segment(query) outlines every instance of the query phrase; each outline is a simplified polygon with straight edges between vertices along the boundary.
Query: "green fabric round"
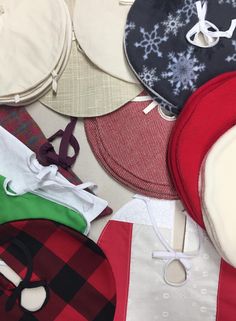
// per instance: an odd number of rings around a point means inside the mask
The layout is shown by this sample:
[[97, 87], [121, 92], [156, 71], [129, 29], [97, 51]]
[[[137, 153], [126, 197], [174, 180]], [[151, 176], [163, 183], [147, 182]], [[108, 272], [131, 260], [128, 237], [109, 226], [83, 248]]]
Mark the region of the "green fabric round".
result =
[[86, 221], [82, 214], [73, 210], [56, 203], [52, 201], [42, 198], [39, 196], [29, 193], [19, 196], [11, 196], [7, 195], [3, 187], [3, 185], [5, 178], [0, 175], [0, 224], [15, 221], [27, 219], [45, 219], [54, 221], [74, 229], [82, 233], [87, 233], [88, 226]]

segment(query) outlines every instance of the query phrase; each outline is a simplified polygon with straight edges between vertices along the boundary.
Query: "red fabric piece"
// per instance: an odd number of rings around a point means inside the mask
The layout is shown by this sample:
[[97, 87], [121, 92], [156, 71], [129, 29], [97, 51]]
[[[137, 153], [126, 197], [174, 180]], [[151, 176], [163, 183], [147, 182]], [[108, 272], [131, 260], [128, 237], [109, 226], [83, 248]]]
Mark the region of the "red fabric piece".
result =
[[175, 121], [168, 121], [162, 118], [157, 110], [154, 110], [145, 116], [143, 111], [151, 102], [133, 102], [131, 101], [120, 109], [110, 114], [100, 117], [92, 118], [85, 120], [85, 128], [88, 140], [96, 158], [100, 163], [108, 172], [112, 176], [120, 182], [129, 187], [133, 190], [144, 195], [164, 199], [177, 199], [177, 195], [169, 176], [169, 172], [167, 168], [167, 147], [171, 131], [174, 125]]
[[[38, 161], [44, 166], [48, 165], [44, 161], [40, 155], [39, 151], [41, 146], [48, 142], [46, 138], [37, 124], [26, 110], [24, 107], [15, 107], [1, 106], [0, 111], [0, 125], [16, 137], [29, 148], [36, 153]], [[78, 185], [82, 183], [79, 177], [75, 175], [71, 169], [66, 170], [60, 166], [59, 168], [60, 173], [73, 184]], [[108, 207], [101, 213], [100, 217], [112, 214], [112, 209]], [[92, 193], [91, 190], [87, 189], [88, 192]]]
[[[199, 175], [202, 162], [206, 154], [219, 137], [236, 123], [236, 72], [224, 74], [212, 80], [203, 86], [192, 95], [188, 101], [179, 117], [170, 139], [169, 148], [168, 160], [174, 184], [183, 203], [187, 211], [197, 223], [204, 227], [203, 219], [201, 209], [201, 203], [198, 188]], [[222, 260], [218, 293], [217, 321], [235, 321], [236, 313], [236, 270]]]
[[[49, 291], [48, 299], [45, 305], [38, 311], [34, 313], [26, 312], [20, 307], [19, 302], [15, 302], [11, 311], [5, 311], [6, 303], [15, 287], [0, 274], [0, 290], [4, 292], [0, 296], [0, 319], [6, 321], [6, 320], [17, 321], [74, 321], [113, 321], [114, 317], [116, 301], [116, 292], [114, 276], [109, 262], [104, 253], [94, 242], [82, 234], [74, 230], [59, 224], [46, 220], [27, 220], [20, 222], [7, 223], [0, 226], [1, 246], [0, 245], [1, 258], [18, 274], [24, 279], [28, 267], [26, 258], [23, 252], [14, 243], [15, 240], [22, 243], [29, 252], [33, 265], [33, 273], [30, 281], [36, 280], [45, 282]], [[70, 243], [71, 249], [67, 250]]]
[[[122, 222], [114, 221], [110, 221], [106, 226], [103, 231], [99, 239], [98, 244], [102, 248], [108, 259], [111, 264], [116, 282], [117, 296], [117, 300], [115, 316], [114, 321], [126, 321], [128, 296], [130, 273], [130, 262], [131, 254], [132, 238], [132, 234], [133, 224]], [[119, 235], [119, 238], [116, 236]]]

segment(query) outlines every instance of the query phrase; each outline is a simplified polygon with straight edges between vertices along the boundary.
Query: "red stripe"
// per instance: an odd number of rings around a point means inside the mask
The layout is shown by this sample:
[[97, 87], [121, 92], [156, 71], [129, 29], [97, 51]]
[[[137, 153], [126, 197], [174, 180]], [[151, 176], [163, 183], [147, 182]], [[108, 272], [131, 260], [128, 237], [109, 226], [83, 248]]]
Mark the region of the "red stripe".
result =
[[111, 264], [115, 278], [116, 282], [117, 296], [117, 300], [116, 311], [114, 321], [125, 321], [126, 319], [129, 287], [130, 273], [131, 243], [132, 245], [132, 234], [133, 224], [122, 222], [114, 221], [110, 221], [105, 228], [98, 242], [99, 245], [103, 250]]

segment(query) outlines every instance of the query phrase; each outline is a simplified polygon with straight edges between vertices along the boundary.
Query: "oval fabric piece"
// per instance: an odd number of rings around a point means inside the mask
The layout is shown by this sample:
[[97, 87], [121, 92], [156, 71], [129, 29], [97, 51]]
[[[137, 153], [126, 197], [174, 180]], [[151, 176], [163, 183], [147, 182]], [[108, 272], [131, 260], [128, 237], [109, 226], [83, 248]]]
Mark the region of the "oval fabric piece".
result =
[[[127, 30], [125, 43], [127, 56], [130, 64], [138, 77], [148, 90], [154, 95], [156, 100], [169, 110], [176, 114], [181, 110], [188, 97], [199, 87], [209, 80], [222, 73], [235, 70], [236, 66], [236, 32], [232, 27], [233, 33], [231, 38], [220, 37], [215, 46], [207, 48], [202, 48], [187, 41], [186, 37], [188, 33], [202, 18], [202, 12], [197, 12], [196, 0], [179, 0], [175, 1], [157, 0], [136, 0], [129, 13], [127, 23]], [[217, 0], [215, 1], [206, 1], [207, 8], [205, 20], [213, 24], [221, 31], [225, 31], [229, 29], [231, 22], [236, 16], [236, 6], [234, 1], [227, 1]], [[196, 42], [200, 40], [196, 38]]]
[[177, 196], [170, 179], [166, 163], [166, 159], [167, 147], [170, 134], [175, 122], [162, 118], [158, 111], [154, 110], [145, 116], [143, 111], [150, 103], [150, 99], [149, 102], [137, 102], [133, 101], [125, 105], [118, 110], [106, 116], [85, 120], [85, 127], [88, 140], [93, 151], [96, 157], [103, 167], [116, 179], [125, 185], [138, 192], [144, 195], [165, 199], [176, 199]]

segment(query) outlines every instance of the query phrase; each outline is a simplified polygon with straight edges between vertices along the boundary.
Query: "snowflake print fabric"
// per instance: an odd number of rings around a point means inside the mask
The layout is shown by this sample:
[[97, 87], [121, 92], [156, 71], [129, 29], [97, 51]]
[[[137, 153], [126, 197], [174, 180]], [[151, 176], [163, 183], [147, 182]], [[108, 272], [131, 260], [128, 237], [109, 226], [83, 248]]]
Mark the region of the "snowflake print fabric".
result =
[[[136, 0], [130, 10], [128, 16], [127, 26], [125, 32], [125, 51], [128, 62], [136, 75], [149, 92], [154, 99], [169, 112], [175, 114], [179, 114], [186, 101], [193, 92], [205, 83], [216, 76], [236, 69], [236, 30], [231, 39], [221, 37], [217, 45], [210, 48], [202, 48], [188, 42], [186, 35], [199, 21], [196, 4], [196, 0], [175, 0], [171, 1], [161, 0]], [[232, 20], [236, 17], [236, 0], [217, 0], [213, 1], [207, 0], [207, 7], [206, 20], [215, 24], [219, 30], [228, 30]]]
[[189, 23], [192, 17], [193, 16], [197, 14], [196, 4], [196, 0], [184, 0], [184, 5], [178, 11], [177, 10], [178, 14], [183, 15], [185, 22], [185, 23]]
[[130, 32], [136, 28], [134, 27], [136, 27], [134, 22], [127, 22], [125, 28], [125, 40], [127, 40], [127, 38]]
[[140, 79], [144, 82], [148, 84], [147, 85], [150, 87], [153, 87], [154, 85], [159, 79], [156, 75], [156, 68], [153, 68], [149, 70], [146, 66], [143, 66], [143, 70], [142, 71], [139, 75]]
[[176, 55], [173, 53], [169, 53], [168, 57], [170, 61], [168, 65], [168, 71], [162, 73], [162, 77], [169, 80], [173, 89], [174, 95], [179, 95], [181, 91], [181, 87], [184, 91], [189, 89], [193, 91], [195, 88], [195, 83], [198, 77], [198, 74], [205, 69], [205, 64], [199, 64], [196, 57], [192, 56], [193, 51], [193, 47], [189, 47], [187, 52], [183, 52]]
[[219, 3], [222, 4], [227, 4], [225, 3], [230, 4], [234, 7], [236, 7], [236, 0], [219, 0]]
[[234, 48], [234, 54], [230, 56], [229, 55], [226, 59], [227, 62], [232, 62], [232, 61], [236, 62], [236, 40], [234, 40], [233, 39], [232, 44]]
[[135, 43], [135, 47], [140, 47], [144, 49], [144, 54], [143, 56], [144, 60], [148, 59], [148, 57], [152, 52], [156, 54], [158, 58], [159, 57], [162, 57], [162, 53], [159, 48], [160, 44], [168, 40], [168, 36], [167, 38], [164, 34], [164, 37], [160, 37], [158, 34], [159, 25], [157, 24], [156, 24], [151, 32], [146, 32], [144, 28], [140, 28], [140, 34], [141, 32], [143, 38], [142, 41], [138, 42]]
[[169, 14], [167, 20], [162, 23], [165, 28], [165, 34], [172, 34], [176, 36], [181, 27], [185, 26], [181, 19], [181, 15], [173, 16], [175, 15]]

